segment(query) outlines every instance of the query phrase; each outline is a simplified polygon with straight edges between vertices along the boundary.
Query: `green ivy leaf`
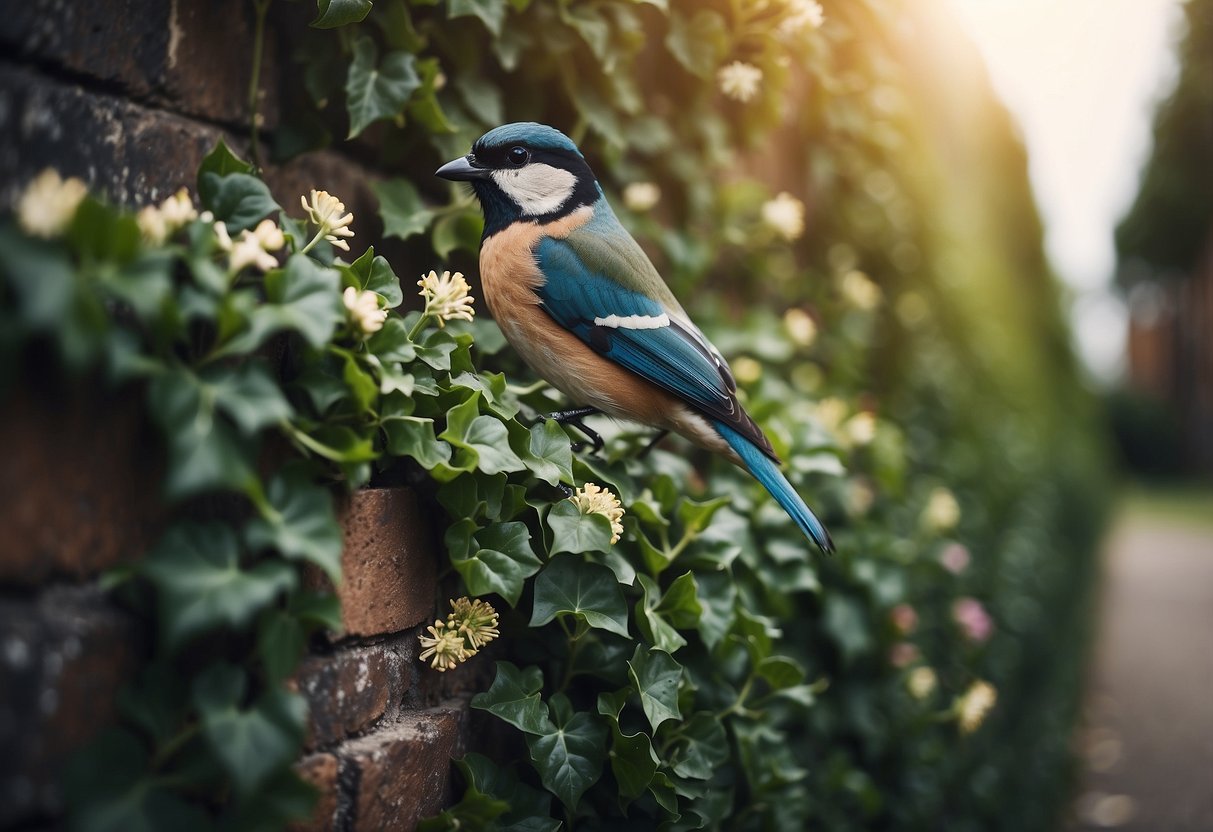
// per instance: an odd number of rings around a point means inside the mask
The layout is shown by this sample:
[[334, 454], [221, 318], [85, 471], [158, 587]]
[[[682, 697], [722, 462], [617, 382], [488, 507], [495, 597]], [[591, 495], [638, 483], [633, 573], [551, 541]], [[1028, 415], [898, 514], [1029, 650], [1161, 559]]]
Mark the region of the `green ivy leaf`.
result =
[[378, 398], [379, 386], [373, 375], [361, 366], [354, 353], [346, 352], [344, 356], [343, 369], [343, 380], [350, 395], [350, 399], [355, 411], [360, 414], [367, 414], [372, 411]]
[[723, 17], [715, 11], [700, 9], [689, 19], [681, 13], [670, 13], [670, 30], [665, 41], [666, 47], [679, 63], [694, 75], [706, 80], [710, 80], [728, 51], [728, 27]]
[[610, 552], [613, 533], [609, 519], [598, 513], [583, 514], [578, 507], [568, 500], [561, 500], [552, 507], [547, 516], [547, 524], [553, 533], [551, 549], [552, 555], [564, 552], [576, 554], [587, 552]]
[[265, 276], [267, 302], [254, 308], [244, 330], [230, 339], [216, 353], [221, 356], [254, 351], [274, 333], [283, 330], [296, 330], [313, 348], [320, 349], [328, 342], [336, 326], [344, 317], [340, 293], [340, 276], [336, 270], [322, 266], [308, 256], [296, 254], [289, 258], [284, 269], [274, 269]]
[[197, 171], [196, 187], [200, 195], [203, 189], [202, 179], [205, 174], [213, 174], [221, 178], [233, 173], [250, 174], [255, 172], [253, 165], [237, 157], [228, 147], [224, 141], [220, 140], [212, 150], [201, 162]]
[[317, 0], [318, 12], [317, 17], [308, 24], [312, 27], [322, 29], [334, 28], [363, 21], [372, 8], [372, 0]]
[[658, 610], [662, 599], [659, 584], [650, 576], [642, 574], [638, 576], [644, 594], [642, 599], [635, 606], [637, 623], [646, 639], [652, 643], [655, 648], [671, 654], [686, 644], [686, 640]]
[[245, 435], [253, 435], [263, 429], [288, 419], [295, 413], [293, 409], [263, 363], [257, 360], [249, 360], [233, 367], [219, 366], [206, 369], [201, 373], [200, 380], [214, 400], [219, 409], [225, 412]]
[[683, 673], [683, 667], [667, 653], [659, 650], [650, 650], [638, 644], [632, 657], [628, 662], [629, 675], [640, 697], [642, 707], [654, 732], [665, 720], [681, 718], [678, 700], [678, 691]]
[[460, 471], [478, 469], [488, 474], [525, 470], [525, 466], [509, 446], [507, 428], [497, 417], [479, 414], [480, 395], [476, 394], [449, 411], [447, 428], [437, 437], [450, 443], [455, 449], [451, 467]]
[[574, 556], [554, 557], [534, 581], [534, 604], [530, 627], [539, 627], [551, 621], [559, 615], [572, 614], [582, 619], [591, 626], [628, 637], [627, 607], [618, 583], [610, 569], [595, 563], [587, 563]]
[[658, 761], [649, 736], [642, 731], [629, 735], [622, 732], [616, 722], [611, 725], [612, 745], [610, 756], [611, 769], [619, 786], [619, 793], [625, 805], [645, 793], [658, 767]]
[[224, 222], [234, 238], [236, 232], [251, 228], [270, 214], [281, 209], [271, 195], [267, 185], [261, 180], [250, 174], [234, 172], [222, 176], [217, 173], [207, 172], [199, 176], [199, 196], [203, 206], [213, 212], [216, 219]]
[[681, 777], [704, 780], [710, 780], [717, 769], [728, 761], [730, 754], [728, 739], [721, 720], [714, 713], [700, 712], [681, 724], [671, 757], [674, 772]]
[[547, 420], [530, 428], [528, 446], [518, 451], [527, 468], [539, 479], [555, 486], [562, 482], [573, 483], [572, 454], [569, 438], [560, 425], [553, 420]]
[[681, 501], [678, 507], [677, 514], [683, 525], [685, 533], [697, 534], [708, 526], [716, 512], [732, 502], [732, 497], [724, 496], [704, 502], [697, 502], [687, 498]]
[[384, 225], [384, 236], [405, 239], [415, 235], [425, 233], [439, 212], [425, 206], [415, 186], [409, 181], [402, 179], [394, 179], [373, 183], [371, 187], [380, 203], [380, 211]]
[[282, 593], [294, 588], [297, 578], [290, 566], [283, 561], [266, 561], [246, 570], [239, 565], [240, 548], [233, 529], [224, 525], [181, 524], [171, 528], [148, 556], [142, 569], [157, 588], [162, 638], [167, 647], [175, 650], [197, 634], [223, 627], [242, 630], [257, 613]]
[[526, 579], [540, 570], [541, 562], [530, 546], [530, 532], [523, 522], [498, 523], [478, 531], [474, 522], [466, 518], [451, 526], [446, 535], [446, 543], [453, 565], [463, 578], [469, 592], [476, 596], [492, 593], [500, 594], [512, 606], [516, 605]]
[[276, 685], [282, 683], [295, 671], [306, 648], [306, 636], [304, 628], [296, 616], [280, 610], [271, 610], [263, 615], [258, 627], [257, 642], [257, 650], [271, 684]]
[[452, 453], [451, 445], [436, 439], [433, 419], [420, 417], [391, 415], [382, 417], [381, 426], [385, 433], [388, 452], [393, 455], [410, 457], [428, 470], [450, 461]]
[[246, 528], [245, 539], [251, 549], [273, 548], [286, 558], [301, 560], [319, 566], [335, 584], [340, 582], [343, 536], [334, 511], [332, 494], [326, 489], [301, 478], [293, 478], [279, 474], [270, 482], [267, 494], [273, 513], [253, 520]]
[[453, 19], [464, 16], [474, 16], [480, 19], [494, 37], [499, 37], [502, 33], [506, 12], [504, 0], [450, 0], [448, 7], [448, 18]]
[[396, 308], [403, 302], [403, 293], [399, 279], [385, 257], [375, 255], [373, 246], [369, 248], [351, 264], [340, 264], [336, 267], [341, 271], [345, 279], [345, 285], [359, 289], [373, 291], [384, 298], [386, 308]]
[[805, 669], [793, 659], [785, 656], [773, 655], [762, 659], [755, 667], [754, 671], [756, 676], [765, 680], [776, 691], [794, 687], [804, 682], [806, 675]]
[[555, 694], [550, 704], [554, 729], [539, 736], [526, 736], [532, 761], [545, 787], [554, 794], [571, 810], [575, 810], [582, 794], [599, 779], [606, 756], [605, 747], [608, 730], [594, 715], [586, 712], [574, 712], [564, 694]]
[[726, 572], [715, 572], [697, 574], [697, 596], [701, 609], [698, 627], [702, 639], [709, 648], [714, 650], [723, 640], [734, 624], [737, 592], [733, 577]]
[[363, 36], [354, 42], [354, 58], [350, 66], [346, 84], [347, 106], [350, 123], [349, 139], [356, 137], [370, 124], [381, 119], [394, 118], [403, 111], [414, 91], [422, 84], [415, 68], [415, 55], [401, 51], [393, 51], [384, 56], [382, 63], [377, 65], [377, 49], [372, 38]]
[[303, 736], [306, 707], [301, 697], [279, 688], [268, 691], [249, 709], [240, 707], [247, 683], [244, 671], [229, 665], [217, 664], [200, 674], [194, 685], [194, 699], [202, 717], [203, 732], [211, 749], [228, 773], [237, 792], [243, 796], [254, 795], [265, 780], [294, 759]]
[[390, 316], [382, 328], [368, 339], [367, 344], [368, 351], [378, 357], [381, 362], [400, 362], [409, 363], [416, 359], [416, 346], [408, 337], [409, 328], [405, 320], [395, 316]]
[[549, 733], [554, 729], [539, 693], [543, 685], [543, 675], [538, 667], [532, 666], [522, 669], [509, 662], [499, 661], [496, 665], [496, 676], [488, 691], [476, 694], [471, 701], [471, 707], [489, 712], [527, 734], [541, 735]]

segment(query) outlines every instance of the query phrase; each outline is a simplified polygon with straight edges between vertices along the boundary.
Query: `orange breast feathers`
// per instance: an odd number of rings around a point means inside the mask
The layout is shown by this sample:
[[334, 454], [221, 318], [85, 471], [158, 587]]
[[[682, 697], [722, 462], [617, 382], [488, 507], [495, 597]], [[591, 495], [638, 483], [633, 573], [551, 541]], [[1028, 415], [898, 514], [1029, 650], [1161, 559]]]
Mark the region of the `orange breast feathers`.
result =
[[540, 307], [536, 291], [545, 282], [533, 252], [543, 236], [562, 238], [589, 220], [593, 212], [585, 206], [569, 216], [544, 225], [531, 222], [516, 223], [483, 241], [480, 257], [481, 280], [485, 302], [509, 343], [539, 375], [548, 381], [577, 404], [593, 406], [610, 415], [660, 427], [668, 427], [672, 413], [687, 409], [676, 398], [631, 372], [601, 356], [553, 320]]

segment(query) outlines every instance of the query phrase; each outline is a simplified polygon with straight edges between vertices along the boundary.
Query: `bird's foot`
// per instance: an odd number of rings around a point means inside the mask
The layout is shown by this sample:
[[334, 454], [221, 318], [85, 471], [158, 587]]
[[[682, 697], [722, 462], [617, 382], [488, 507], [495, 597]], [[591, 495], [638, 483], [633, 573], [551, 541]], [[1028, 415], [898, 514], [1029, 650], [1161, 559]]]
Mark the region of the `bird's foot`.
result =
[[[591, 454], [598, 454], [604, 447], [604, 441], [598, 433], [584, 424], [583, 419], [587, 416], [601, 412], [592, 406], [568, 410], [555, 412], [541, 417], [541, 422], [550, 419], [562, 425], [567, 424], [573, 426], [589, 440]], [[587, 443], [578, 442], [572, 444], [572, 451], [579, 453], [586, 448]]]
[[564, 499], [572, 498], [576, 492], [573, 488], [562, 483], [558, 483], [556, 487], [560, 492]]
[[668, 436], [670, 432], [667, 428], [658, 431], [654, 437], [637, 453], [636, 459], [641, 460], [645, 459], [655, 448], [658, 444]]

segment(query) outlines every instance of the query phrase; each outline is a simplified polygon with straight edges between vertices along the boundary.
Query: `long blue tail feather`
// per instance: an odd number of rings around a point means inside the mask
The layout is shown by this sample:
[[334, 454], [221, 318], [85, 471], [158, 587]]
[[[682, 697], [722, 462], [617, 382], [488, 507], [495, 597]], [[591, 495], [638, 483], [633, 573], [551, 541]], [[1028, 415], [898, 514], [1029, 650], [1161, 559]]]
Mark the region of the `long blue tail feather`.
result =
[[759, 481], [797, 524], [807, 537], [811, 540], [826, 554], [834, 553], [835, 548], [828, 532], [821, 522], [794, 489], [775, 462], [744, 436], [721, 421], [714, 420], [713, 426], [740, 458], [749, 472]]

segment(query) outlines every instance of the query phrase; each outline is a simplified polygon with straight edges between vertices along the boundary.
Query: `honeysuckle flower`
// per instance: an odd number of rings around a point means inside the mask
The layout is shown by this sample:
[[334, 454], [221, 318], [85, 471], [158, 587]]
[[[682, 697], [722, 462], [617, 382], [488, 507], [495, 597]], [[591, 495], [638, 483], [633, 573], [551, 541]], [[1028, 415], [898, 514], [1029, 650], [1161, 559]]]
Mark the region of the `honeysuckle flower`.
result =
[[778, 33], [786, 38], [796, 35], [809, 28], [816, 29], [821, 27], [825, 20], [824, 10], [820, 3], [815, 0], [787, 0], [786, 5], [787, 10], [786, 15], [777, 28]]
[[759, 91], [763, 73], [760, 68], [752, 64], [740, 61], [734, 61], [718, 70], [717, 78], [720, 90], [727, 97], [744, 103], [752, 99]]
[[343, 293], [342, 299], [350, 320], [364, 337], [372, 334], [382, 329], [388, 314], [388, 310], [379, 308], [379, 294], [369, 290], [360, 291], [354, 287], [347, 287]]
[[762, 221], [787, 241], [791, 242], [802, 236], [805, 228], [805, 204], [801, 201], [786, 191], [778, 193], [775, 198], [764, 203], [761, 210]]
[[982, 643], [988, 640], [992, 634], [994, 627], [993, 620], [980, 601], [971, 597], [963, 597], [954, 602], [952, 609], [953, 620], [958, 624], [967, 640], [974, 643]]
[[628, 185], [624, 188], [623, 195], [625, 206], [630, 210], [637, 212], [646, 212], [652, 209], [659, 202], [661, 195], [659, 186], [651, 182], [636, 182]]
[[142, 238], [147, 242], [154, 245], [160, 245], [168, 238], [169, 232], [164, 216], [156, 206], [145, 206], [136, 214], [136, 221], [141, 233]]
[[736, 380], [744, 384], [751, 384], [756, 382], [761, 378], [762, 370], [762, 365], [754, 359], [747, 356], [740, 356], [732, 362], [731, 369]]
[[786, 331], [793, 342], [802, 347], [809, 347], [815, 340], [818, 332], [816, 323], [810, 315], [801, 309], [797, 308], [790, 308], [784, 315], [784, 323]]
[[881, 288], [864, 273], [858, 270], [851, 270], [845, 274], [842, 279], [840, 288], [845, 299], [852, 305], [864, 311], [871, 311], [879, 305], [882, 299]]
[[172, 231], [183, 227], [188, 223], [198, 218], [198, 213], [186, 188], [182, 187], [177, 193], [169, 197], [162, 202], [159, 210], [166, 224]]
[[448, 626], [447, 622], [437, 619], [432, 626], [426, 627], [431, 636], [420, 635], [419, 640], [423, 649], [418, 658], [423, 661], [432, 657], [431, 667], [441, 672], [452, 669], [469, 657], [463, 636]]
[[927, 698], [935, 689], [937, 685], [937, 675], [931, 667], [921, 666], [913, 669], [909, 674], [906, 681], [907, 687], [912, 696], [920, 700]]
[[230, 252], [233, 244], [229, 233], [227, 230], [225, 222], [221, 221], [217, 221], [212, 226], [216, 239], [217, 244], [221, 250]]
[[951, 491], [941, 486], [933, 489], [922, 514], [922, 524], [929, 530], [935, 532], [942, 532], [952, 529], [958, 524], [961, 514], [959, 504]]
[[819, 401], [815, 407], [816, 416], [825, 428], [833, 433], [839, 430], [848, 409], [847, 405], [843, 400], [836, 397], [829, 397]]
[[599, 514], [606, 517], [611, 525], [612, 533], [611, 544], [617, 543], [624, 530], [621, 521], [624, 511], [619, 500], [614, 493], [591, 482], [587, 482], [569, 498], [583, 515], [594, 514]]
[[55, 169], [47, 168], [30, 182], [20, 197], [16, 207], [17, 219], [22, 230], [29, 235], [49, 239], [61, 235], [73, 219], [80, 204], [87, 194], [87, 187], [83, 181], [74, 177], [63, 180]]
[[470, 599], [466, 596], [451, 600], [452, 611], [447, 617], [447, 628], [459, 633], [471, 647], [471, 654], [499, 636], [498, 625], [498, 614], [490, 604], [479, 599]]
[[435, 317], [441, 329], [447, 321], [457, 319], [469, 321], [473, 320], [474, 314], [472, 307], [475, 299], [469, 295], [470, 287], [462, 273], [445, 271], [440, 276], [432, 270], [417, 283], [425, 300], [424, 316]]
[[875, 415], [868, 411], [861, 411], [847, 421], [844, 426], [844, 431], [850, 442], [856, 445], [867, 445], [875, 438], [877, 423]]
[[963, 733], [970, 734], [977, 730], [997, 701], [997, 691], [994, 686], [983, 680], [978, 680], [972, 684], [966, 692], [957, 700], [956, 707], [960, 728]]
[[889, 661], [892, 666], [899, 668], [903, 668], [908, 666], [918, 660], [920, 656], [920, 652], [917, 646], [908, 642], [898, 642], [892, 646], [889, 652]]
[[[344, 202], [324, 191], [312, 189], [310, 193], [310, 199], [301, 196], [301, 203], [312, 224], [318, 226], [317, 237], [323, 236], [330, 244], [345, 251], [349, 251], [349, 245], [343, 238], [354, 237], [354, 232], [348, 227], [354, 218], [352, 213], [346, 213]], [[315, 239], [305, 249], [310, 248]]]
[[906, 603], [902, 603], [895, 606], [890, 610], [889, 617], [895, 628], [903, 635], [908, 635], [914, 632], [917, 626], [918, 620], [918, 616], [916, 611], [912, 605]]
[[960, 574], [966, 570], [971, 560], [970, 551], [961, 543], [951, 543], [940, 553], [940, 561], [944, 568], [953, 574]]
[[220, 223], [215, 223], [216, 233], [221, 248], [230, 249], [229, 262], [229, 269], [233, 274], [248, 266], [253, 266], [264, 272], [277, 267], [279, 261], [269, 252], [281, 249], [285, 244], [285, 235], [271, 220], [265, 219], [253, 230], [243, 230], [239, 239], [233, 243], [228, 236], [225, 225], [220, 232]]

